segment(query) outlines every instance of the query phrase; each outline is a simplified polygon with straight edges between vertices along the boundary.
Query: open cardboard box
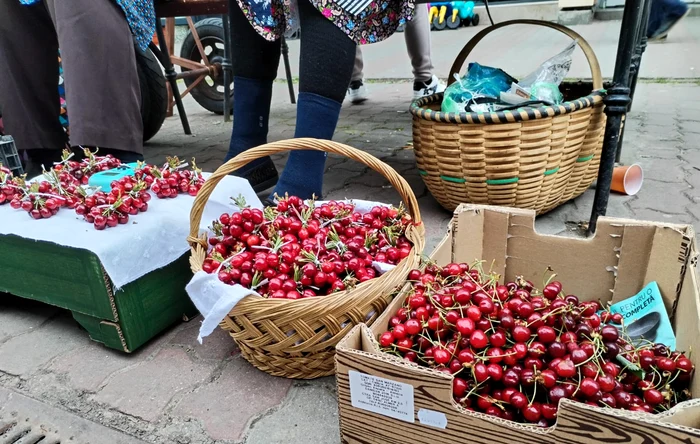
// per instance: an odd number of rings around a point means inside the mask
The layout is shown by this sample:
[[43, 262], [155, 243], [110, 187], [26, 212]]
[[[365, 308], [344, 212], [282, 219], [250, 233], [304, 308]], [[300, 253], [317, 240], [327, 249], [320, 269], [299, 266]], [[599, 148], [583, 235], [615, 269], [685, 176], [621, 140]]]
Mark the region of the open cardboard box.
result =
[[[700, 443], [700, 398], [687, 401], [662, 414], [635, 413], [623, 410], [598, 408], [567, 400], [561, 402], [556, 425], [547, 429], [502, 420], [482, 414], [466, 411], [452, 401], [452, 377], [380, 352], [376, 337], [387, 329], [389, 319], [402, 305], [406, 295], [400, 294], [371, 328], [362, 324], [355, 327], [337, 346], [336, 366], [342, 438], [347, 443], [568, 443], [594, 442], [625, 443]], [[700, 364], [700, 291], [695, 270], [697, 257], [694, 232], [692, 226], [600, 218], [595, 236], [591, 240], [539, 235], [534, 230], [534, 212], [507, 208], [471, 205], [462, 205], [456, 210], [447, 235], [430, 256], [441, 265], [483, 259], [507, 281], [520, 274], [538, 283], [548, 265], [553, 268], [567, 293], [574, 293], [583, 300], [619, 301], [635, 294], [651, 281], [657, 281], [673, 323], [679, 350], [692, 351], [690, 357], [698, 368]], [[700, 395], [700, 377], [695, 377], [690, 388], [694, 394]]]

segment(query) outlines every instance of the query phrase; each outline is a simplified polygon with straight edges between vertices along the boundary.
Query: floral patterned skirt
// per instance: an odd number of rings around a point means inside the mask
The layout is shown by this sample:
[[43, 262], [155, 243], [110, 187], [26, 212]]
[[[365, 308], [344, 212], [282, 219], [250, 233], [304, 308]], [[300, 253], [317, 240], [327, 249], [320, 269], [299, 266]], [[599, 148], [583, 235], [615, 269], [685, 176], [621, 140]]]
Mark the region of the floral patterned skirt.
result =
[[285, 35], [290, 35], [299, 29], [299, 22], [297, 6], [297, 1], [309, 1], [326, 17], [333, 22], [351, 39], [359, 44], [375, 43], [384, 40], [395, 32], [398, 27], [414, 17], [415, 0], [237, 0], [240, 7], [256, 31], [267, 40], [274, 41]]

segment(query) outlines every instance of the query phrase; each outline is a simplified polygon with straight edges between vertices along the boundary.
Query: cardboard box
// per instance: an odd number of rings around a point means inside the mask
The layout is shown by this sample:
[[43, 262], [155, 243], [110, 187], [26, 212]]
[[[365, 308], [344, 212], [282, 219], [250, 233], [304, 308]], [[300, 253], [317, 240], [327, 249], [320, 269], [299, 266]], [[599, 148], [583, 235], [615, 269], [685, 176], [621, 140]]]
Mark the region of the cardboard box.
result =
[[[345, 443], [569, 443], [592, 442], [629, 443], [700, 443], [700, 398], [681, 403], [666, 413], [654, 415], [614, 409], [602, 409], [567, 400], [561, 401], [556, 426], [547, 429], [511, 422], [464, 410], [452, 402], [452, 377], [380, 352], [375, 338], [387, 329], [389, 318], [401, 307], [405, 296], [398, 296], [371, 328], [358, 324], [337, 347], [337, 384], [342, 438]], [[534, 230], [534, 211], [471, 205], [462, 205], [456, 210], [447, 235], [433, 253], [432, 258], [442, 265], [451, 262], [471, 262], [482, 258], [508, 281], [521, 274], [534, 282], [540, 282], [546, 266], [552, 266], [567, 292], [589, 300], [617, 301], [633, 295], [651, 281], [657, 281], [674, 324], [679, 350], [693, 351], [690, 357], [698, 367], [700, 345], [700, 291], [695, 270], [697, 258], [694, 232], [691, 226], [665, 224], [606, 218], [599, 219], [597, 233], [591, 240], [539, 235]], [[700, 377], [695, 376], [691, 388], [692, 393], [700, 395]]]
[[11, 297], [7, 293], [57, 306], [71, 311], [74, 319], [86, 329], [92, 339], [112, 348], [126, 352], [132, 352], [156, 335], [177, 321], [194, 316], [197, 312], [185, 291], [185, 287], [191, 276], [189, 265], [189, 253], [167, 266], [152, 272], [116, 291], [96, 255], [89, 251], [62, 246], [48, 242], [39, 242], [11, 235], [0, 235], [0, 297]]

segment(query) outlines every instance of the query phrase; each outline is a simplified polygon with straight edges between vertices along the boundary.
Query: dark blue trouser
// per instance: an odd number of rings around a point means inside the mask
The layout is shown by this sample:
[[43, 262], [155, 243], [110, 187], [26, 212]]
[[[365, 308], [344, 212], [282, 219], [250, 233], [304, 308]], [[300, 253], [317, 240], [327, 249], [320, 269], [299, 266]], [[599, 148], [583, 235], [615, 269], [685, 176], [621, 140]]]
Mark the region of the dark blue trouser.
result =
[[661, 32], [665, 31], [676, 20], [685, 14], [688, 9], [687, 4], [681, 0], [651, 0], [651, 7], [647, 31], [647, 37], [651, 38]]

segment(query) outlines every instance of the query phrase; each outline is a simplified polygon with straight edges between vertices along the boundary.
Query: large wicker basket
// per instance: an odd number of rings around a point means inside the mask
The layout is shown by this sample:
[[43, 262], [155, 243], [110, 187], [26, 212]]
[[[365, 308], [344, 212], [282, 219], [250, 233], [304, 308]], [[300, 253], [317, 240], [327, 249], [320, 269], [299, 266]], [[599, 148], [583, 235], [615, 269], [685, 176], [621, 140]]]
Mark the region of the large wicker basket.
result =
[[399, 193], [413, 222], [407, 230], [406, 236], [413, 244], [413, 252], [393, 269], [380, 276], [341, 293], [297, 300], [271, 299], [249, 296], [240, 301], [220, 325], [229, 332], [240, 348], [242, 355], [255, 367], [272, 375], [291, 378], [308, 379], [331, 375], [334, 371], [335, 345], [358, 323], [371, 324], [386, 308], [396, 287], [404, 283], [409, 271], [417, 266], [424, 246], [424, 230], [415, 196], [407, 182], [393, 169], [373, 156], [339, 143], [313, 139], [294, 139], [267, 144], [247, 151], [230, 160], [222, 166], [206, 181], [194, 202], [191, 212], [191, 231], [188, 240], [191, 246], [191, 268], [195, 273], [201, 270], [207, 250], [207, 239], [198, 233], [203, 210], [210, 195], [222, 178], [253, 160], [268, 155], [291, 150], [317, 150], [342, 155], [362, 163], [386, 177]]
[[[576, 32], [555, 23], [532, 20], [513, 20], [488, 27], [473, 37], [459, 54], [450, 71], [450, 84], [476, 45], [488, 34], [503, 27], [519, 24], [528, 24], [549, 27], [576, 39], [587, 58], [592, 72], [592, 84], [563, 82], [561, 89], [567, 101], [561, 105], [488, 113], [441, 113], [440, 108], [443, 95], [437, 94], [420, 99], [412, 104], [414, 149], [419, 172], [431, 193], [445, 209], [453, 210], [461, 203], [488, 204], [533, 209], [541, 214], [583, 193], [596, 178], [601, 154], [605, 123], [602, 77], [598, 61], [590, 45]], [[583, 85], [587, 92], [580, 91]]]

